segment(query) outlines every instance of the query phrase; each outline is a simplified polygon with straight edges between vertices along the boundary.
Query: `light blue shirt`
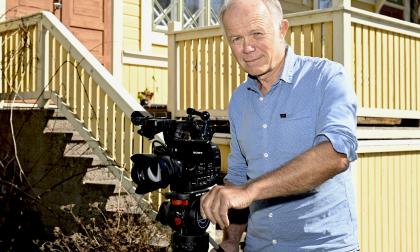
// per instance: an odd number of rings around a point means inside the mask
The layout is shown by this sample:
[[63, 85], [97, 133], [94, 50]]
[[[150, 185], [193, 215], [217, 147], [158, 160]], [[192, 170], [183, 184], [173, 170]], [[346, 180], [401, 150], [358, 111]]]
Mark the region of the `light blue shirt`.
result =
[[[257, 83], [251, 76], [235, 90], [231, 98], [229, 109], [229, 117], [231, 128], [231, 153], [228, 159], [229, 170], [225, 180], [237, 185], [245, 183], [279, 167], [320, 142], [330, 141], [337, 152], [345, 154], [351, 162], [357, 158], [356, 117], [357, 99], [343, 67], [337, 63], [324, 59], [296, 55], [288, 48], [282, 75], [264, 97], [259, 90]], [[250, 206], [245, 251], [318, 251], [351, 251], [358, 248], [356, 210], [350, 167], [344, 172], [330, 179], [307, 194], [290, 197], [282, 197], [255, 202]]]

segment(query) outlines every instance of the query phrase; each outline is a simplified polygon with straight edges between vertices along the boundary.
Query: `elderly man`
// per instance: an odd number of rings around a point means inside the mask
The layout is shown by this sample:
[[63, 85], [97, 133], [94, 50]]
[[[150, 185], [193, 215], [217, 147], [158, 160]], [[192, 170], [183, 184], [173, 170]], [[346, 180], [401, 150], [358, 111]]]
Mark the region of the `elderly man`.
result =
[[[357, 140], [355, 136], [356, 120], [356, 97], [341, 65], [325, 59], [297, 56], [285, 41], [289, 21], [283, 19], [281, 6], [278, 0], [227, 0], [221, 10], [220, 20], [234, 57], [248, 74], [247, 80], [239, 86], [232, 96], [229, 107], [229, 117], [231, 128], [231, 152], [228, 159], [228, 172], [225, 186], [217, 186], [201, 197], [201, 214], [224, 229], [224, 240], [221, 245], [227, 251], [238, 251], [238, 243], [242, 234], [246, 229], [245, 251], [358, 251], [356, 214], [352, 181], [349, 164], [356, 159]], [[244, 209], [249, 207], [249, 216], [246, 224], [230, 223], [228, 209]]]

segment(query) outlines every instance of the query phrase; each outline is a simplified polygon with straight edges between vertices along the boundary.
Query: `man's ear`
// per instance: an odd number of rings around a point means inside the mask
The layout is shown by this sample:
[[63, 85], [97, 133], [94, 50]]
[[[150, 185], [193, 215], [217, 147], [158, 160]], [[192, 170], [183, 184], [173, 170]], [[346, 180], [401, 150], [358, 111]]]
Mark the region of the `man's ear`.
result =
[[283, 38], [284, 40], [285, 38], [287, 33], [288, 27], [289, 29], [289, 24], [287, 19], [282, 19], [280, 26], [280, 32]]

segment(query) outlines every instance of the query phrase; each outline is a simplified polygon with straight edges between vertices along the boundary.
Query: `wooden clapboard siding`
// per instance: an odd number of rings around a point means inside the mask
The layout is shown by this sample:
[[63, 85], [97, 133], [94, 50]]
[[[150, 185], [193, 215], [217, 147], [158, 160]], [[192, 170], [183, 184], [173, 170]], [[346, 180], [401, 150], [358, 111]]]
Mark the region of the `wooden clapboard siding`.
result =
[[420, 80], [418, 45], [420, 42], [420, 38], [389, 31], [356, 23], [352, 23], [352, 30], [354, 38], [354, 87], [358, 96], [360, 106], [364, 108], [394, 109], [398, 110], [413, 111], [420, 110], [419, 103]]
[[141, 5], [141, 1], [129, 0], [124, 0], [123, 3], [123, 49], [136, 51], [140, 50], [141, 40], [141, 17], [140, 13]]
[[419, 168], [420, 160], [420, 151], [413, 151], [409, 152], [360, 153], [355, 167], [359, 226], [359, 239], [361, 243], [361, 251], [377, 251], [388, 252], [399, 251], [403, 252], [420, 251], [420, 246], [418, 241], [420, 225], [420, 219], [418, 214], [420, 211], [420, 172]]
[[167, 84], [168, 82], [168, 74], [166, 68], [151, 67], [145, 66], [133, 65], [125, 64], [123, 67], [123, 85], [128, 92], [134, 97], [137, 98], [139, 92], [144, 91], [146, 88], [151, 91], [154, 92], [154, 96], [152, 102], [158, 104], [167, 104], [168, 90]]
[[152, 51], [152, 55], [158, 55], [163, 57], [167, 57], [168, 53], [168, 49], [167, 46], [164, 46], [160, 45], [152, 44], [152, 48], [151, 46]]

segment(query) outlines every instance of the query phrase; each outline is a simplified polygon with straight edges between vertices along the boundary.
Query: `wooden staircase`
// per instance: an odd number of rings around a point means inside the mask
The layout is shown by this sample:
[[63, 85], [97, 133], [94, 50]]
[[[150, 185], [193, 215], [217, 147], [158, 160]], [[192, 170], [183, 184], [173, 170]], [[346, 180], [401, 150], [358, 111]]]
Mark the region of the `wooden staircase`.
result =
[[[10, 112], [14, 113], [13, 121], [16, 137], [19, 132], [25, 132], [16, 145], [19, 155], [22, 155], [22, 167], [34, 169], [19, 174], [33, 174], [28, 182], [32, 196], [44, 201], [42, 205], [48, 206], [40, 217], [47, 226], [52, 226], [66, 222], [72, 230], [69, 216], [62, 216], [63, 210], [78, 213], [88, 212], [94, 202], [104, 206], [104, 211], [137, 213], [147, 213], [151, 219], [155, 214], [150, 205], [159, 206], [163, 198], [159, 193], [145, 197], [134, 193], [136, 185], [131, 181], [130, 172], [132, 164], [130, 158], [135, 153], [144, 153], [149, 151], [148, 142], [140, 137], [129, 119], [133, 111], [145, 111], [143, 107], [124, 89], [100, 63], [55, 16], [48, 12], [44, 12], [14, 20], [0, 23], [1, 60], [0, 99], [0, 112], [4, 118], [3, 122], [9, 122]], [[8, 138], [8, 146], [1, 144], [0, 153], [15, 153], [11, 139]], [[9, 123], [4, 123], [2, 133], [12, 133], [6, 130]], [[20, 123], [25, 126], [15, 128]], [[26, 118], [30, 121], [21, 120]]]

